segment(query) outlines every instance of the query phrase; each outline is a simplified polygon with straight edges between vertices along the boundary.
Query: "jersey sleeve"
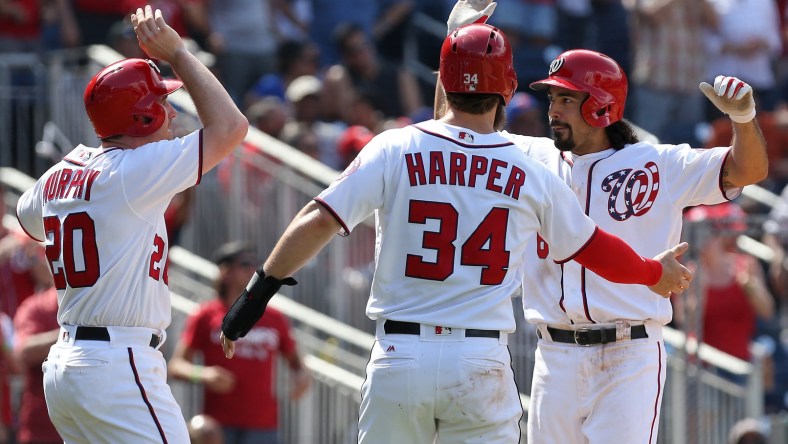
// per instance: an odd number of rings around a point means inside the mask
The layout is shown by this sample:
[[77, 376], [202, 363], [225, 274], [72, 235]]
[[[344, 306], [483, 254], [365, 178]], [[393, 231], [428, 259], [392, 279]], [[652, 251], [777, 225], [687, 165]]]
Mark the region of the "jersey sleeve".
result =
[[589, 217], [585, 215], [576, 197], [568, 186], [555, 175], [545, 170], [546, 174], [545, 181], [545, 201], [539, 216], [541, 227], [540, 234], [550, 246], [551, 255], [556, 262], [561, 263], [569, 260], [582, 250], [585, 245], [589, 242], [596, 229], [596, 225]]
[[36, 241], [43, 242], [45, 238], [43, 223], [43, 203], [41, 186], [41, 182], [39, 179], [32, 188], [24, 192], [17, 203], [16, 212], [17, 218], [23, 231], [30, 237]]
[[336, 180], [326, 189], [317, 196], [316, 200], [328, 208], [341, 224], [340, 235], [348, 235], [356, 225], [364, 220], [383, 205], [384, 179], [386, 172], [386, 149], [383, 140], [388, 131], [377, 136], [364, 147], [359, 154]]
[[181, 138], [156, 142], [138, 148], [128, 153], [123, 162], [121, 173], [126, 197], [133, 208], [144, 215], [156, 208], [156, 212], [162, 202], [168, 203], [173, 196], [191, 186], [198, 184], [202, 175], [202, 131], [200, 130]]
[[675, 146], [671, 146], [661, 155], [665, 156], [666, 168], [662, 170], [669, 176], [668, 180], [662, 181], [670, 196], [677, 206], [682, 208], [704, 204], [715, 204], [736, 198], [741, 192], [742, 188], [724, 190], [722, 180], [722, 169], [725, 161], [730, 153], [730, 147], [704, 148], [692, 148], [687, 144]]

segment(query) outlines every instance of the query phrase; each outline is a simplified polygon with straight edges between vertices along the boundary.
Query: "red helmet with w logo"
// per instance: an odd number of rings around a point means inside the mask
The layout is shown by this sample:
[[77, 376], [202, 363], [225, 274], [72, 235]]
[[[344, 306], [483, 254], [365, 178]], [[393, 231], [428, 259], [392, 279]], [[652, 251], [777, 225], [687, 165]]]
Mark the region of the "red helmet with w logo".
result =
[[533, 83], [529, 86], [535, 90], [547, 90], [551, 85], [575, 91], [587, 92], [589, 96], [581, 106], [581, 113], [585, 121], [591, 126], [603, 128], [623, 118], [628, 86], [626, 76], [622, 68], [611, 58], [601, 53], [588, 50], [579, 49], [567, 51], [558, 56], [550, 65], [549, 76], [545, 79]]
[[94, 126], [97, 136], [102, 139], [116, 135], [145, 136], [153, 134], [163, 125], [166, 119], [166, 110], [159, 100], [184, 85], [180, 80], [164, 80], [156, 65], [150, 60], [131, 58], [108, 65], [92, 78], [85, 89], [83, 99], [88, 116]]
[[479, 93], [499, 94], [507, 105], [517, 89], [516, 73], [513, 67], [512, 50], [507, 38], [498, 28], [485, 24], [470, 24], [457, 29], [447, 36], [442, 45], [439, 70], [441, 83], [446, 92], [457, 93]]

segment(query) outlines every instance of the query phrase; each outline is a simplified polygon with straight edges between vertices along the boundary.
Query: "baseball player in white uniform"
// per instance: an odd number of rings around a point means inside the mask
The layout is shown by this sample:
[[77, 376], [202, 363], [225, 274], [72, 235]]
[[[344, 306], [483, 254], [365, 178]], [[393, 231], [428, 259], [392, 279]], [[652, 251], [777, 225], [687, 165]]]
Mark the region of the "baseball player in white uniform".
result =
[[[550, 101], [549, 118], [554, 140], [505, 134], [569, 185], [586, 213], [601, 228], [618, 235], [642, 255], [655, 254], [680, 239], [683, 209], [690, 206], [719, 203], [737, 197], [742, 187], [765, 179], [768, 165], [764, 141], [754, 117], [755, 109], [750, 86], [734, 77], [718, 76], [713, 86], [702, 82], [700, 89], [722, 111], [730, 116], [735, 134], [731, 147], [701, 149], [683, 145], [657, 145], [638, 141], [632, 126], [622, 120], [627, 91], [626, 76], [618, 64], [607, 56], [593, 51], [573, 50], [559, 55], [550, 66], [549, 77], [531, 85], [532, 89], [546, 91]], [[530, 443], [656, 443], [666, 370], [666, 355], [661, 328], [673, 318], [669, 299], [661, 298], [641, 286], [610, 283], [578, 262], [555, 264], [551, 241], [540, 235], [531, 235], [526, 262], [535, 266], [525, 267], [523, 303], [526, 321], [536, 325], [539, 340], [529, 408], [528, 433]], [[484, 1], [458, 2], [448, 21], [449, 28], [488, 18], [496, 4]]]
[[[43, 243], [58, 292], [61, 333], [43, 366], [45, 393], [49, 415], [65, 443], [185, 443], [189, 441], [185, 421], [166, 381], [165, 361], [159, 349], [171, 319], [166, 263], [168, 243], [163, 214], [170, 200], [177, 193], [200, 182], [200, 178], [244, 139], [249, 124], [214, 76], [186, 48], [177, 33], [165, 23], [160, 11], [147, 6], [130, 16], [141, 47], [151, 57], [168, 62], [183, 81], [164, 80], [155, 64], [147, 59], [126, 59], [108, 66], [91, 78], [84, 95], [86, 110], [102, 145], [96, 148], [79, 145], [45, 173], [18, 201], [17, 215], [22, 227], [33, 238]], [[184, 85], [189, 89], [204, 128], [181, 138], [174, 138], [170, 127], [177, 113], [167, 101], [167, 96]]]
[[[283, 285], [295, 285], [291, 276], [326, 245], [337, 232], [344, 236], [374, 212], [377, 224], [376, 266], [366, 314], [376, 322], [376, 337], [362, 390], [359, 426], [359, 443], [518, 443], [521, 409], [506, 338], [516, 328], [510, 297], [519, 290], [524, 272], [527, 240], [537, 231], [554, 246], [554, 257], [562, 263], [573, 258], [609, 278], [650, 285], [663, 295], [688, 284], [692, 274], [675, 261], [675, 255], [686, 247], [686, 243], [658, 256], [659, 261], [641, 258], [617, 238], [597, 229], [582, 211], [566, 185], [493, 127], [517, 87], [509, 43], [499, 30], [483, 23], [458, 29], [444, 40], [439, 67], [444, 88], [449, 92], [449, 111], [444, 118], [385, 132], [375, 137], [335, 182], [301, 210], [223, 320], [222, 344], [228, 357], [233, 357], [234, 341], [245, 334], [263, 312], [270, 297]], [[610, 248], [626, 251], [619, 257], [605, 254]]]

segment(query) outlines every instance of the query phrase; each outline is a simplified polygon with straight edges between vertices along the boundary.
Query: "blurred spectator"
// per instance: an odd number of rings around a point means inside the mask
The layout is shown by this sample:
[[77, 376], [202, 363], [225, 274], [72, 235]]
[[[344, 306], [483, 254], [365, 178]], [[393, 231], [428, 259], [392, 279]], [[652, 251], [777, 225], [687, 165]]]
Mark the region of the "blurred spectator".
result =
[[[224, 315], [247, 284], [249, 275], [260, 263], [252, 248], [243, 242], [231, 242], [221, 246], [215, 253], [214, 261], [220, 269], [216, 284], [216, 298], [200, 305], [197, 311], [190, 315], [169, 364], [169, 372], [172, 377], [204, 384], [204, 400], [203, 413], [215, 419], [222, 426], [225, 444], [278, 444], [278, 402], [276, 390], [276, 358], [281, 354], [291, 371], [290, 399], [299, 399], [309, 387], [312, 378], [303, 365], [291, 333], [288, 319], [275, 309], [267, 308], [264, 315], [245, 337], [236, 342], [236, 353], [232, 360], [227, 360], [218, 341]], [[202, 365], [194, 364], [197, 354], [202, 355]]]
[[528, 93], [522, 92], [517, 92], [512, 98], [509, 104], [506, 108], [506, 130], [511, 133], [536, 137], [548, 137], [547, 132], [547, 127], [544, 118], [545, 114], [534, 97]]
[[550, 63], [561, 51], [558, 47], [553, 44], [557, 25], [557, 16], [555, 0], [513, 0], [506, 2], [498, 2], [494, 13], [489, 20], [490, 24], [500, 28], [505, 32], [513, 49], [514, 64], [520, 87], [525, 88], [532, 82], [542, 79], [547, 71]]
[[105, 44], [111, 28], [114, 24], [125, 19], [133, 11], [140, 7], [144, 7], [147, 2], [144, 0], [116, 0], [112, 1], [102, 0], [72, 0], [75, 18], [80, 32], [80, 40], [82, 45]]
[[278, 4], [275, 20], [277, 27], [277, 33], [285, 41], [289, 40], [302, 41], [308, 40], [309, 36], [309, 32], [313, 18], [313, 14], [312, 5], [310, 0], [276, 0]]
[[315, 132], [312, 126], [305, 123], [297, 123], [287, 126], [282, 135], [282, 140], [289, 145], [317, 160], [321, 160], [320, 149], [320, 138]]
[[707, 45], [708, 53], [707, 76], [710, 81], [721, 73], [739, 78], [750, 84], [758, 97], [761, 108], [765, 110], [773, 110], [777, 100], [776, 78], [772, 67], [782, 48], [777, 7], [774, 0], [710, 0], [717, 15], [717, 28], [707, 34]]
[[208, 50], [216, 56], [215, 70], [219, 78], [236, 104], [243, 107], [243, 100], [246, 93], [262, 75], [274, 72], [276, 67], [276, 51], [277, 45], [274, 18], [274, 0], [201, 0], [205, 8], [209, 24], [206, 30]]
[[[656, 136], [664, 143], [678, 143], [687, 139], [688, 132], [691, 136], [696, 126], [705, 120], [705, 99], [698, 87], [699, 82], [705, 78], [707, 64], [703, 35], [705, 27], [713, 27], [716, 15], [710, 4], [705, 0], [623, 0], [632, 13], [632, 30], [634, 46], [633, 71], [630, 80], [634, 94], [633, 121]], [[725, 146], [731, 142], [728, 138], [723, 144], [714, 146]]]
[[358, 154], [375, 135], [366, 127], [359, 125], [355, 125], [347, 128], [342, 134], [337, 145], [337, 150], [339, 155], [342, 160], [342, 165], [340, 169], [344, 169], [348, 165], [355, 159]]
[[192, 204], [194, 200], [195, 188], [191, 187], [178, 194], [175, 195], [165, 211], [164, 216], [168, 239], [170, 246], [178, 245], [182, 228], [186, 223], [191, 213]]
[[317, 142], [317, 152], [307, 153], [333, 168], [339, 168], [340, 161], [336, 148], [336, 143], [345, 126], [341, 123], [323, 121], [325, 101], [322, 96], [325, 92], [321, 81], [316, 77], [307, 75], [295, 79], [288, 87], [285, 95], [287, 100], [293, 107], [293, 119], [285, 125], [281, 137], [287, 143], [300, 143], [303, 150], [311, 151], [310, 143]]
[[17, 442], [21, 444], [55, 444], [64, 442], [49, 419], [44, 395], [42, 365], [47, 356], [51, 346], [57, 340], [60, 330], [57, 320], [58, 305], [57, 290], [53, 287], [32, 296], [22, 303], [14, 318], [14, 352], [15, 360], [23, 373], [24, 381], [19, 411]]
[[[712, 206], [700, 206], [692, 208], [685, 213], [685, 221], [692, 223], [702, 223], [703, 230], [695, 230], [706, 237], [694, 239], [698, 252], [698, 280], [693, 285], [700, 296], [700, 302], [692, 301], [690, 296], [676, 300], [686, 299], [688, 311], [702, 309], [702, 341], [724, 352], [746, 361], [750, 360], [750, 343], [754, 339], [757, 319], [770, 320], [774, 317], [774, 302], [766, 284], [763, 271], [755, 258], [738, 250], [736, 243], [737, 237], [746, 230], [746, 215], [736, 203], [727, 202]], [[691, 305], [697, 303], [696, 308]]]
[[[765, 140], [769, 164], [769, 176], [763, 181], [758, 185], [778, 194], [788, 182], [788, 107], [784, 106], [772, 111], [759, 107], [760, 97], [756, 97], [757, 120]], [[730, 145], [733, 135], [733, 129], [730, 120], [727, 116], [723, 116], [711, 122], [709, 138], [703, 145], [707, 147]]]
[[557, 30], [555, 42], [559, 47], [565, 50], [577, 48], [586, 48], [588, 45], [588, 32], [590, 19], [592, 11], [591, 0], [556, 0], [557, 16]]
[[402, 64], [404, 52], [404, 43], [407, 37], [407, 32], [411, 30], [409, 26], [411, 16], [416, 9], [416, 2], [413, 0], [385, 0], [382, 5], [379, 13], [375, 20], [372, 30], [372, 38], [380, 55], [390, 61], [397, 64]]
[[71, 0], [40, 0], [41, 8], [43, 49], [48, 50], [80, 46], [80, 34], [75, 17]]
[[771, 287], [778, 297], [778, 301], [782, 304], [788, 303], [788, 259], [785, 254], [788, 249], [788, 186], [785, 186], [781, 194], [779, 199], [772, 209], [763, 227], [764, 231], [763, 242], [773, 250], [773, 257], [770, 263], [769, 272], [769, 278]]
[[252, 126], [273, 137], [281, 139], [282, 131], [288, 119], [288, 110], [284, 102], [276, 96], [269, 96], [256, 100], [246, 111], [247, 118]]
[[332, 40], [332, 36], [338, 27], [351, 23], [356, 24], [360, 27], [361, 31], [367, 38], [371, 38], [373, 25], [377, 17], [382, 3], [388, 0], [344, 0], [340, 1], [328, 0], [311, 0], [313, 14], [313, 18], [310, 30], [310, 39], [320, 47], [321, 65], [328, 66], [338, 63], [340, 59], [340, 55]]
[[285, 101], [285, 92], [287, 88], [294, 79], [306, 75], [317, 76], [319, 71], [319, 54], [317, 46], [312, 41], [303, 41], [287, 40], [279, 44], [277, 51], [277, 69], [275, 73], [267, 74], [260, 78], [247, 94], [247, 101], [252, 102], [258, 98], [269, 96], [274, 96]]
[[224, 444], [223, 436], [221, 427], [217, 421], [209, 416], [200, 414], [191, 418], [187, 424], [190, 440], [190, 444]]
[[42, 37], [41, 6], [39, 0], [0, 0], [0, 53], [7, 52], [37, 52], [41, 49]]
[[[20, 304], [27, 298], [36, 292], [52, 285], [52, 277], [41, 245], [21, 233], [9, 230], [0, 222], [0, 290], [0, 311], [13, 318]], [[0, 208], [5, 211], [5, 191], [0, 184]]]
[[369, 93], [376, 109], [380, 110], [385, 117], [395, 117], [406, 116], [418, 110], [423, 104], [419, 85], [414, 76], [404, 68], [379, 57], [373, 44], [359, 25], [349, 24], [337, 29], [334, 38], [341, 55], [341, 63], [329, 67], [326, 73], [324, 87], [325, 115], [328, 120], [348, 120], [344, 112], [361, 90]]
[[106, 43], [125, 58], [147, 58], [147, 56], [141, 48], [129, 19], [123, 19], [116, 22], [109, 28], [106, 39]]
[[739, 421], [733, 425], [729, 432], [727, 444], [768, 444], [769, 431], [769, 427], [760, 420], [753, 418], [746, 418]]
[[587, 49], [593, 49], [609, 56], [618, 62], [628, 76], [631, 71], [631, 58], [629, 22], [629, 15], [623, 5], [622, 0], [591, 0], [592, 10], [590, 40]]

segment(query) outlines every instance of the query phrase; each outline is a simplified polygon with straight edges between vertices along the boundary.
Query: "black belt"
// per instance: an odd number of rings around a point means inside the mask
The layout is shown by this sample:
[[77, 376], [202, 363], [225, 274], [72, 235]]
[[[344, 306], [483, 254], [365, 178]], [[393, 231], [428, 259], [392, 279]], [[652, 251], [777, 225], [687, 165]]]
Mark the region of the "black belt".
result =
[[[386, 320], [384, 324], [384, 330], [386, 334], [399, 334], [420, 335], [420, 324], [416, 323]], [[465, 337], [475, 337], [498, 338], [500, 337], [500, 331], [494, 330], [465, 329]], [[449, 328], [447, 327], [434, 327], [437, 328]]]
[[[110, 341], [110, 337], [108, 329], [106, 327], [88, 326], [80, 326], [76, 328], [75, 339], [78, 340], [87, 340], [106, 341]], [[152, 333], [149, 345], [154, 348], [158, 345], [160, 340], [159, 336]]]
[[[547, 331], [551, 334], [552, 341], [562, 343], [577, 344], [582, 346], [586, 346], [616, 342], [616, 327], [609, 327], [593, 329], [591, 328], [581, 328], [577, 330], [566, 330], [547, 327]], [[649, 337], [643, 324], [631, 327], [631, 339], [640, 339]], [[541, 332], [537, 330], [538, 337], [542, 338]]]

